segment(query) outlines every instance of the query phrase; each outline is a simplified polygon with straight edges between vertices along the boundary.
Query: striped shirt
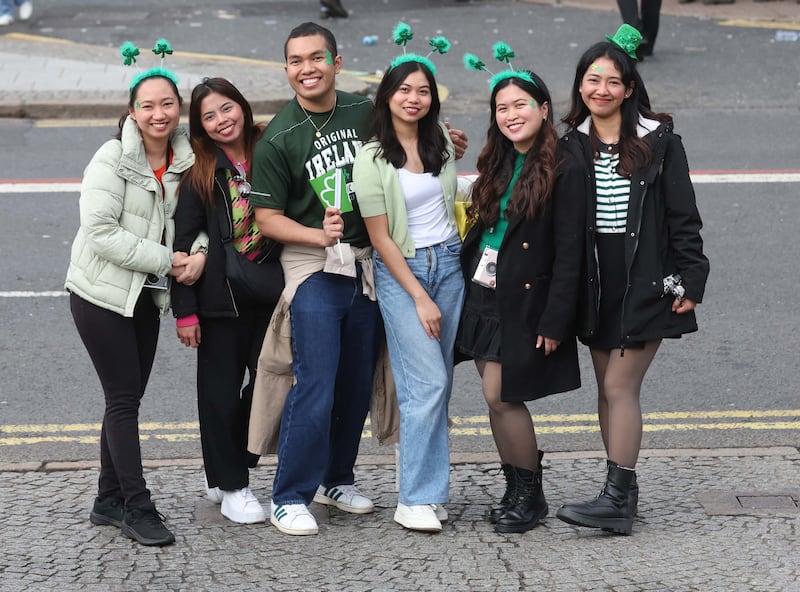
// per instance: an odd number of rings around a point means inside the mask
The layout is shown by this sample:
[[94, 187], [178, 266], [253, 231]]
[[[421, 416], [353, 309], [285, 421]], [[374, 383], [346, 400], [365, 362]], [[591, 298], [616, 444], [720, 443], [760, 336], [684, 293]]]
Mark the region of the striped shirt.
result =
[[619, 153], [600, 150], [598, 159], [594, 163], [596, 186], [596, 228], [598, 233], [611, 234], [620, 234], [625, 232], [630, 190], [630, 180], [621, 176], [616, 170], [619, 163]]

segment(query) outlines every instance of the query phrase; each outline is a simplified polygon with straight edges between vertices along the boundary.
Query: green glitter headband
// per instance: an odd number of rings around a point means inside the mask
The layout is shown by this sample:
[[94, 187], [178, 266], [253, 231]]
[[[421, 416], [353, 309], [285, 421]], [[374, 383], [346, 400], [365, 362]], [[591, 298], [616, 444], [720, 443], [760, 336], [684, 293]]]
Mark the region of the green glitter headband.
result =
[[490, 91], [493, 92], [496, 86], [503, 80], [511, 78], [517, 78], [529, 82], [538, 88], [538, 86], [529, 73], [525, 71], [514, 70], [509, 60], [517, 56], [509, 45], [502, 41], [498, 41], [493, 47], [494, 56], [499, 62], [504, 62], [508, 65], [507, 69], [495, 74], [489, 70], [484, 62], [474, 54], [470, 53], [466, 53], [463, 58], [465, 67], [469, 70], [482, 71], [486, 72], [492, 76], [489, 81]]
[[394, 43], [398, 45], [402, 45], [404, 53], [396, 57], [390, 64], [389, 70], [391, 70], [399, 65], [404, 63], [415, 62], [420, 63], [427, 67], [435, 76], [437, 68], [429, 58], [433, 53], [439, 53], [443, 55], [448, 52], [451, 46], [450, 42], [446, 37], [440, 36], [435, 37], [430, 40], [429, 44], [432, 48], [429, 53], [425, 56], [413, 53], [406, 53], [406, 46], [407, 42], [413, 39], [413, 33], [410, 26], [403, 22], [399, 22], [395, 27], [392, 34]]
[[642, 34], [634, 27], [627, 24], [621, 25], [613, 36], [606, 35], [605, 38], [624, 52], [632, 59], [637, 60], [636, 52], [642, 40]]
[[[173, 55], [173, 50], [169, 42], [165, 39], [158, 39], [155, 43], [152, 51], [156, 56], [161, 55], [161, 60], [160, 65], [138, 73], [133, 78], [130, 87], [131, 92], [140, 83], [144, 80], [153, 77], [163, 77], [169, 79], [176, 87], [178, 84], [178, 77], [171, 71], [164, 67], [164, 60], [166, 55]], [[120, 48], [120, 54], [123, 59], [123, 64], [129, 66], [134, 65], [138, 66], [136, 57], [140, 55], [140, 50], [132, 42], [126, 41]]]

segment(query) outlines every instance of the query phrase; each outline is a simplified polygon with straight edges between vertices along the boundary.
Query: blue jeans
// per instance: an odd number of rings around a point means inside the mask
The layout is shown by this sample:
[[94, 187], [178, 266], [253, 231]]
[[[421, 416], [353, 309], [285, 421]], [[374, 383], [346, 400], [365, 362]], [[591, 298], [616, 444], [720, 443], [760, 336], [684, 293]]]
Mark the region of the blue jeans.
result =
[[462, 241], [457, 237], [440, 244], [416, 250], [415, 258], [405, 260], [414, 275], [442, 312], [440, 341], [428, 337], [418, 317], [413, 299], [393, 277], [379, 256], [375, 254], [375, 271], [378, 300], [384, 322], [392, 370], [396, 385], [400, 414], [400, 482], [399, 501], [405, 505], [440, 504], [448, 501], [450, 463], [447, 425], [449, 400], [452, 388], [454, 344], [464, 297], [464, 285], [459, 256]]
[[14, 6], [19, 6], [23, 4], [24, 0], [0, 0], [0, 16], [13, 15]]
[[358, 278], [353, 278], [321, 272], [315, 273], [300, 285], [292, 301], [291, 309], [294, 385], [288, 393], [281, 420], [277, 468], [273, 484], [272, 499], [277, 504], [310, 504], [319, 485], [354, 484], [353, 467], [357, 457], [364, 424], [369, 407], [381, 325], [377, 304], [362, 294], [361, 269], [358, 265]]

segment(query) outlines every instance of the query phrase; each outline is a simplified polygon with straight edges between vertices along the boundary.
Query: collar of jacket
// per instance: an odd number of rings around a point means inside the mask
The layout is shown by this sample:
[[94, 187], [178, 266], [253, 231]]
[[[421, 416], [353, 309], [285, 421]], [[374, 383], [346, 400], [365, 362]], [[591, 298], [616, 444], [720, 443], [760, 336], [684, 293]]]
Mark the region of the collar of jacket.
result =
[[[655, 120], [645, 118], [640, 113], [637, 128], [637, 135], [641, 138], [643, 138], [663, 125], [668, 125]], [[591, 116], [588, 116], [582, 123], [578, 125], [576, 129], [584, 135], [588, 136], [591, 128]]]

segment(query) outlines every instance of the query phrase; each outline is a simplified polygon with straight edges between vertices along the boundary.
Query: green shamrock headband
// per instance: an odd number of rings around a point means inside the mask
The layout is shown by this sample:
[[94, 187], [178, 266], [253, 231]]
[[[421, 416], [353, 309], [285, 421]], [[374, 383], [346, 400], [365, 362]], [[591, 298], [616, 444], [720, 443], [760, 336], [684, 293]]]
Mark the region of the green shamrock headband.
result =
[[624, 52], [632, 59], [637, 60], [636, 52], [642, 40], [642, 34], [633, 26], [626, 24], [621, 25], [613, 36], [606, 35], [605, 38]]
[[389, 71], [401, 64], [411, 62], [417, 62], [423, 64], [430, 70], [432, 74], [436, 75], [436, 67], [429, 58], [434, 53], [438, 53], [443, 55], [448, 52], [451, 46], [450, 42], [446, 37], [440, 36], [435, 37], [430, 40], [429, 44], [432, 48], [426, 56], [422, 56], [414, 53], [406, 53], [406, 46], [407, 42], [414, 38], [410, 25], [400, 21], [393, 30], [392, 36], [395, 44], [403, 46], [403, 53], [395, 58], [390, 64]]
[[463, 58], [465, 66], [468, 70], [483, 71], [491, 75], [489, 82], [491, 92], [503, 80], [510, 78], [518, 78], [526, 81], [532, 84], [538, 88], [538, 86], [528, 72], [515, 70], [509, 61], [516, 56], [515, 53], [508, 44], [502, 41], [498, 41], [493, 47], [494, 56], [498, 61], [507, 63], [508, 69], [495, 74], [488, 69], [483, 61], [474, 54], [470, 53], [466, 53]]
[[[133, 79], [130, 86], [131, 91], [141, 82], [147, 78], [156, 77], [163, 77], [168, 79], [178, 86], [178, 77], [172, 72], [164, 67], [164, 60], [166, 55], [173, 55], [173, 50], [169, 42], [165, 39], [158, 39], [153, 47], [152, 52], [156, 55], [161, 57], [160, 65], [138, 73]], [[122, 56], [124, 65], [129, 66], [134, 65], [138, 66], [136, 57], [140, 55], [140, 50], [132, 42], [126, 41], [120, 48], [120, 55]]]

